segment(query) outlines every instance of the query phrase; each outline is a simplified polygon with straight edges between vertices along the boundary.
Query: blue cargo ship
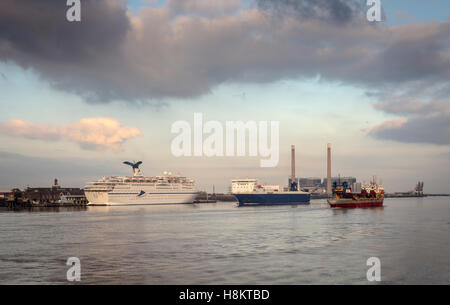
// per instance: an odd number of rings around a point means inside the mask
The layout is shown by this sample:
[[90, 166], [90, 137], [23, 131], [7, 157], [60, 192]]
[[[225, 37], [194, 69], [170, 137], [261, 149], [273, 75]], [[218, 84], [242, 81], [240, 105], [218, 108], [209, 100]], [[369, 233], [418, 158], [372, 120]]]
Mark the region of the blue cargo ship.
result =
[[284, 190], [278, 185], [259, 185], [256, 179], [240, 179], [232, 180], [232, 194], [237, 198], [240, 206], [255, 205], [282, 205], [309, 204], [310, 200], [310, 193], [301, 191], [300, 187], [297, 183], [297, 180], [295, 174], [295, 146], [291, 145], [291, 177], [289, 183], [288, 190]]
[[303, 192], [286, 192], [284, 193], [260, 193], [238, 194], [234, 194], [238, 201], [240, 206], [249, 205], [271, 205], [294, 204], [309, 204], [310, 200], [310, 194]]
[[260, 205], [280, 205], [287, 204], [285, 205], [302, 204], [309, 204], [310, 200], [310, 193], [299, 191], [296, 189], [296, 185], [291, 185], [290, 191], [282, 191], [279, 185], [262, 185], [258, 184], [256, 179], [238, 179], [236, 180], [232, 180], [232, 192], [239, 202], [239, 206]]

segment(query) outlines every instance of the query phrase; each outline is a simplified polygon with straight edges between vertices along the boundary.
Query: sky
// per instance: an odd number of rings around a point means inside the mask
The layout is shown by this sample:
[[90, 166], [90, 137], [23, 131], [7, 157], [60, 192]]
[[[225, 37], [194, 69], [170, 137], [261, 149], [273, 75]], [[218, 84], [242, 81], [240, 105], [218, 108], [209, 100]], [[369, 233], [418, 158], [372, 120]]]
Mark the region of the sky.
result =
[[[0, 6], [0, 189], [33, 186], [50, 186], [54, 178], [58, 178], [62, 186], [83, 187], [86, 182], [108, 175], [129, 175], [132, 171], [121, 163], [126, 160], [143, 160], [142, 171], [149, 176], [168, 171], [193, 178], [200, 190], [227, 192], [234, 178], [253, 177], [265, 183], [286, 185], [290, 170], [290, 145], [296, 145], [297, 175], [303, 177], [326, 177], [326, 144], [332, 142], [333, 176], [354, 176], [366, 182], [375, 174], [390, 192], [412, 190], [418, 180], [425, 182], [425, 193], [450, 193], [450, 2], [445, 0], [381, 0], [382, 21], [370, 23], [366, 18], [367, 5], [361, 0], [188, 0], [81, 1], [81, 22], [67, 22], [65, 1], [2, 0]], [[195, 113], [202, 113], [204, 121], [257, 121], [279, 121], [279, 163], [276, 167], [261, 168], [259, 156], [175, 157], [170, 148], [176, 135], [170, 131], [173, 124], [181, 120], [193, 123]]]

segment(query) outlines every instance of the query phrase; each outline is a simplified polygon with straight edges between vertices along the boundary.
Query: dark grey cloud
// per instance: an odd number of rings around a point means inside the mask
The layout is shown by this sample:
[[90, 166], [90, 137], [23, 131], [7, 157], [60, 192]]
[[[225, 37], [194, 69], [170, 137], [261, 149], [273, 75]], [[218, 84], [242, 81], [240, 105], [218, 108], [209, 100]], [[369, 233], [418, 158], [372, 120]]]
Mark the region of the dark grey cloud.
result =
[[[434, 85], [450, 78], [450, 23], [428, 23], [389, 27], [384, 24], [370, 25], [365, 19], [360, 0], [309, 0], [257, 1], [255, 7], [236, 9], [240, 5], [221, 1], [209, 1], [190, 0], [181, 5], [173, 0], [165, 7], [153, 8], [142, 8], [137, 16], [128, 14], [123, 1], [91, 0], [82, 1], [82, 23], [70, 23], [65, 20], [65, 1], [55, 0], [30, 1], [20, 0], [2, 0], [0, 4], [0, 60], [13, 62], [25, 68], [31, 68], [56, 88], [75, 93], [90, 101], [105, 102], [120, 100], [133, 102], [170, 97], [189, 98], [208, 93], [216, 86], [225, 83], [261, 83], [287, 79], [307, 78], [320, 76], [324, 81], [336, 81], [366, 88], [380, 95], [387, 89], [396, 91], [399, 85], [421, 82]], [[190, 10], [201, 13], [189, 14]]]
[[386, 83], [393, 82], [401, 83], [407, 81], [422, 80], [426, 79], [434, 81], [446, 81], [450, 76], [450, 22], [438, 24], [415, 24], [407, 26], [403, 26], [392, 29], [386, 32], [387, 37], [372, 47], [377, 51], [373, 53], [373, 58], [367, 61], [367, 73], [361, 73], [361, 80], [367, 82], [378, 83], [385, 78]]
[[380, 102], [375, 104], [375, 108], [389, 114], [401, 115], [403, 118], [384, 122], [372, 128], [369, 134], [378, 139], [383, 139], [392, 140], [400, 142], [413, 143], [427, 143], [441, 145], [450, 145], [450, 100], [440, 101], [421, 102], [410, 99], [396, 100], [392, 102]]
[[115, 96], [114, 89], [108, 83], [109, 76], [101, 74], [108, 72], [107, 66], [115, 64], [115, 59], [119, 58], [126, 34], [130, 28], [130, 23], [125, 5], [120, 4], [124, 1], [90, 0], [81, 1], [82, 22], [69, 22], [65, 19], [68, 8], [66, 1], [58, 0], [1, 0], [0, 5], [0, 61], [12, 61], [25, 68], [32, 68], [45, 78], [54, 86], [61, 89], [78, 93], [86, 97], [100, 95], [109, 96]]
[[123, 42], [126, 33], [129, 28], [129, 20], [126, 15], [126, 7], [119, 5], [111, 5], [105, 0], [82, 0], [82, 22], [69, 23], [66, 19], [66, 12], [68, 8], [66, 1], [54, 0], [41, 0], [37, 1], [23, 0], [1, 0], [0, 5], [0, 37], [2, 44], [2, 57], [15, 58], [26, 61], [31, 65], [36, 60], [50, 63], [62, 61], [69, 63], [86, 63], [102, 57], [120, 46]]
[[426, 143], [440, 145], [450, 145], [450, 112], [426, 116], [415, 116], [404, 121], [398, 125], [392, 124], [392, 121], [386, 122], [374, 128], [370, 133], [375, 138], [386, 140], [393, 140], [398, 142], [413, 143]]
[[366, 7], [362, 0], [257, 0], [258, 7], [264, 10], [274, 12], [280, 16], [293, 15], [302, 19], [310, 19], [333, 22], [336, 23], [347, 23], [354, 20], [356, 18], [360, 18], [366, 14], [364, 10]]

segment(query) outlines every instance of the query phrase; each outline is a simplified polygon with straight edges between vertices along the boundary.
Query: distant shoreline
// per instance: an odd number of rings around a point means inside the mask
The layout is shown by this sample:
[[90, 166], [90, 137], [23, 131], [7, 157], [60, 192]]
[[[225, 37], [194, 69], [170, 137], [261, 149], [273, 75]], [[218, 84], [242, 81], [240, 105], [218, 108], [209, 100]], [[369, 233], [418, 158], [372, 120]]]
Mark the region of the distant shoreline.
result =
[[[60, 203], [50, 203], [32, 204], [25, 202], [16, 202], [1, 200], [0, 198], [0, 208], [16, 209], [37, 208], [86, 208], [90, 205], [68, 203], [64, 204]], [[450, 194], [425, 194], [420, 196], [416, 195], [408, 194], [386, 194], [384, 198], [410, 198], [433, 197], [450, 197]], [[196, 200], [196, 202], [189, 204], [204, 204], [221, 202], [225, 202], [236, 203], [238, 200], [232, 200], [230, 195], [223, 196], [224, 195], [220, 196], [216, 196], [216, 200]], [[326, 194], [322, 195], [311, 196], [311, 201], [326, 199], [328, 198]], [[225, 200], [221, 200], [222, 196]]]

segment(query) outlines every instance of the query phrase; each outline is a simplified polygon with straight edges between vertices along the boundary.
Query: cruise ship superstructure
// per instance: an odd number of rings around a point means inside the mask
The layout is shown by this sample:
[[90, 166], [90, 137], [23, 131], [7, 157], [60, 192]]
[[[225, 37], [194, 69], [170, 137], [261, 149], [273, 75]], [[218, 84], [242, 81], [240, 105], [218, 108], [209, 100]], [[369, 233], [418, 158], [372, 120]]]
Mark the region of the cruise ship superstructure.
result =
[[119, 177], [115, 176], [109, 177], [104, 177], [96, 181], [88, 183], [85, 187], [85, 195], [91, 205], [138, 205], [175, 204], [192, 203], [199, 192], [195, 187], [193, 180], [188, 178], [165, 172], [162, 176], [147, 177], [143, 176], [139, 168], [142, 162], [140, 161], [135, 163], [129, 162], [124, 162], [124, 164], [131, 166], [133, 170], [133, 176]]

